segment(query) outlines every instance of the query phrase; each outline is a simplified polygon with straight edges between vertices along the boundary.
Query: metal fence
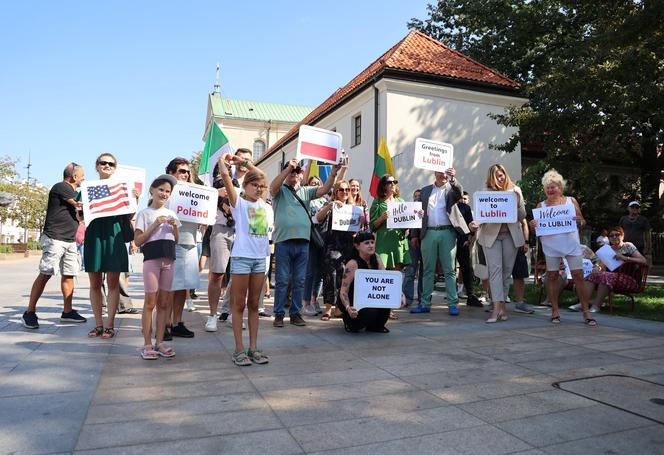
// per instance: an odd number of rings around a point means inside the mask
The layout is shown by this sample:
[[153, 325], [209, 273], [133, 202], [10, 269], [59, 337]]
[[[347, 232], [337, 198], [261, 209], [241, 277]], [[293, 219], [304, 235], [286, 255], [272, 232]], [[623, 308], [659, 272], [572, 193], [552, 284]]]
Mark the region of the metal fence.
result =
[[664, 264], [664, 233], [651, 233], [652, 247], [653, 251], [652, 252], [652, 256], [653, 264]]

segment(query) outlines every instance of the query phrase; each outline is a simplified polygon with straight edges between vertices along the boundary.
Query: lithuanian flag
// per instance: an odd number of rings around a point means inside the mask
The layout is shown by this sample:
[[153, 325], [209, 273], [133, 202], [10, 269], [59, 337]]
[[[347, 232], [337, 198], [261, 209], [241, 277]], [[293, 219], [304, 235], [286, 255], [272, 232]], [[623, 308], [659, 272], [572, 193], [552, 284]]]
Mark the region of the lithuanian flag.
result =
[[396, 179], [395, 173], [390, 154], [387, 147], [384, 137], [381, 136], [379, 147], [374, 160], [374, 168], [370, 188], [371, 197], [378, 198], [377, 189], [380, 178], [385, 174], [389, 174]]

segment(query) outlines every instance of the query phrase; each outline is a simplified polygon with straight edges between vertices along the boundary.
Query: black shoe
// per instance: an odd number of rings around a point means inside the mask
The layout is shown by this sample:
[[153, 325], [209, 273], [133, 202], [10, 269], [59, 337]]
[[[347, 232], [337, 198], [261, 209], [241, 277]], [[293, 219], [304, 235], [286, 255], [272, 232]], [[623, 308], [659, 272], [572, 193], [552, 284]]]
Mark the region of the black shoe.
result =
[[23, 326], [27, 328], [34, 329], [38, 329], [39, 327], [38, 318], [36, 314], [36, 312], [31, 312], [25, 311], [23, 314], [22, 318]]
[[276, 315], [274, 316], [273, 327], [284, 327], [284, 316], [282, 315]]
[[483, 306], [482, 304], [477, 297], [473, 295], [469, 295], [467, 298], [466, 305], [470, 307], [477, 307], [482, 308]]
[[172, 341], [172, 335], [171, 328], [167, 327], [166, 326], [164, 334], [163, 341]]
[[367, 326], [366, 331], [376, 333], [388, 333], [391, 331], [385, 327], [368, 327]]
[[198, 297], [198, 296], [195, 292], [195, 290], [190, 290], [190, 294], [189, 294], [191, 299], [197, 299]]
[[194, 332], [193, 332], [186, 328], [183, 322], [179, 322], [178, 324], [171, 329], [171, 335], [175, 337], [192, 338], [194, 337]]
[[306, 322], [303, 319], [300, 314], [295, 314], [297, 315], [291, 315], [289, 319], [290, 319], [290, 324], [298, 326], [306, 326]]
[[226, 322], [228, 318], [229, 314], [230, 313], [221, 313], [218, 319], [218, 320], [222, 322]]
[[60, 319], [61, 322], [78, 323], [84, 323], [88, 320], [86, 318], [81, 316], [76, 310], [73, 310], [67, 313], [63, 312], [62, 313]]

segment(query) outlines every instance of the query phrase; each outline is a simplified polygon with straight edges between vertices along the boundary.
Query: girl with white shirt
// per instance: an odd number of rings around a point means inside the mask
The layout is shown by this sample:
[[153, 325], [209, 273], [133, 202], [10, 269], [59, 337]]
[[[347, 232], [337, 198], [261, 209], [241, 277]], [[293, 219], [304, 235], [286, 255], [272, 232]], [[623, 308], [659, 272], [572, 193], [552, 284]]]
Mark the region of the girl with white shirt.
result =
[[[257, 338], [259, 322], [259, 298], [265, 280], [266, 258], [269, 254], [269, 245], [268, 234], [273, 218], [272, 207], [263, 200], [267, 187], [267, 180], [265, 174], [254, 166], [248, 159], [226, 153], [220, 159], [219, 164], [220, 174], [227, 192], [235, 225], [235, 239], [231, 253], [231, 279], [233, 283], [231, 301], [232, 324], [235, 343], [235, 350], [232, 357], [233, 362], [239, 366], [247, 366], [253, 363], [266, 364], [270, 359], [257, 348]], [[232, 181], [226, 163], [244, 167], [249, 169], [242, 184], [243, 192], [239, 197]], [[245, 352], [242, 337], [242, 319], [245, 305], [248, 309], [249, 349]]]

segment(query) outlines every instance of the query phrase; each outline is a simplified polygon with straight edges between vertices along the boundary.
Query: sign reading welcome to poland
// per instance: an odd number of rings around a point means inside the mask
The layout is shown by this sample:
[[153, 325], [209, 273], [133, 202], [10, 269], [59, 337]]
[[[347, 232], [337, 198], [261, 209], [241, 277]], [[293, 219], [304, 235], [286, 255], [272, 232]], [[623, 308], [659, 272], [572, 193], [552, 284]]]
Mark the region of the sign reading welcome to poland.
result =
[[363, 308], [400, 308], [401, 302], [402, 273], [398, 271], [394, 271], [363, 269], [359, 269], [355, 271], [354, 280], [354, 288], [353, 307], [359, 310]]
[[168, 207], [175, 212], [179, 220], [189, 222], [207, 225], [212, 225], [215, 223], [218, 193], [217, 189], [210, 187], [183, 182], [178, 182], [178, 184], [174, 187], [168, 202]]
[[333, 131], [303, 125], [299, 128], [298, 141], [296, 153], [296, 159], [310, 159], [334, 164], [338, 163], [341, 155], [342, 143], [342, 135]]
[[474, 193], [475, 222], [479, 224], [488, 223], [513, 223], [517, 221], [517, 194], [513, 191], [483, 191]]
[[451, 167], [452, 167], [453, 149], [453, 145], [448, 143], [438, 142], [421, 138], [417, 138], [415, 143], [414, 166], [418, 168], [442, 172]]
[[576, 211], [574, 207], [570, 205], [560, 205], [558, 206], [536, 208], [532, 210], [533, 216], [536, 221], [536, 234], [538, 237], [556, 234], [574, 232], [577, 230], [577, 224], [575, 219]]
[[398, 229], [421, 228], [423, 215], [422, 212], [422, 202], [393, 202], [388, 204], [388, 211], [389, 215], [387, 219], [387, 228], [392, 229]]

